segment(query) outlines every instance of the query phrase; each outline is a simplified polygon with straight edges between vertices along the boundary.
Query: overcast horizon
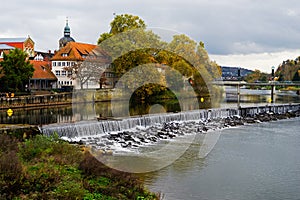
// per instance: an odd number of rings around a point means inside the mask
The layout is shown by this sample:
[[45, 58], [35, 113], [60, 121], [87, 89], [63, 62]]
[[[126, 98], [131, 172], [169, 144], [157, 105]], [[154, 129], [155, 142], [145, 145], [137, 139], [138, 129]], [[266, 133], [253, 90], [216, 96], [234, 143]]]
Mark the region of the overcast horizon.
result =
[[120, 1], [101, 1], [67, 0], [63, 1], [55, 0], [49, 2], [33, 0], [22, 1], [18, 0], [11, 0], [1, 4], [3, 14], [1, 20], [0, 37], [25, 37], [29, 35], [35, 41], [35, 49], [42, 51], [54, 50], [58, 48], [58, 41], [63, 35], [63, 31], [67, 16], [69, 20], [69, 25], [71, 29], [71, 36], [78, 42], [96, 44], [100, 34], [109, 31], [109, 25], [114, 17], [113, 13], [120, 14], [130, 13], [143, 19], [148, 27], [159, 27], [176, 31], [188, 35], [197, 42], [203, 41], [211, 59], [223, 66], [238, 66], [250, 69], [258, 69], [265, 72], [270, 72], [272, 66], [276, 67], [285, 60], [294, 59], [299, 56], [300, 36], [300, 27], [296, 25], [300, 18], [300, 5], [294, 0], [287, 1], [281, 0], [268, 0], [264, 1], [252, 0], [233, 0], [227, 1], [223, 0], [173, 1], [169, 0], [161, 1], [154, 0], [150, 1], [126, 0]]

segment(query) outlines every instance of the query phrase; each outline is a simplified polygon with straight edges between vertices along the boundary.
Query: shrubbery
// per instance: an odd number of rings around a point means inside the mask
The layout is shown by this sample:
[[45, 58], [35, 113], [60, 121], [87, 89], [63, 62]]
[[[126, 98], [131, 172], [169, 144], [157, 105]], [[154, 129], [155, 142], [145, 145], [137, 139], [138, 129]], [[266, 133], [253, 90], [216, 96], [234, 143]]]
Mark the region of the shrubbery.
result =
[[98, 199], [105, 199], [109, 200], [116, 199], [158, 199], [157, 195], [151, 193], [145, 190], [141, 182], [130, 174], [114, 170], [107, 167], [101, 163], [88, 152], [83, 153], [78, 146], [71, 145], [59, 139], [57, 136], [49, 137], [38, 135], [22, 142], [8, 135], [0, 135], [0, 199], [83, 199], [87, 200]]

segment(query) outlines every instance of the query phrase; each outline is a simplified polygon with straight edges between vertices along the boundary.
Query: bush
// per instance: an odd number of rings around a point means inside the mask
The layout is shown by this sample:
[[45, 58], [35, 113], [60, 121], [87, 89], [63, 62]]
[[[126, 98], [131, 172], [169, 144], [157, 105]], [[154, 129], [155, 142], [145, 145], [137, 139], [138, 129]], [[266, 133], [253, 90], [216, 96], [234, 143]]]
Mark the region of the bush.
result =
[[49, 153], [53, 150], [51, 146], [51, 142], [50, 138], [48, 138], [42, 135], [36, 135], [33, 139], [27, 140], [19, 146], [20, 151], [19, 152], [20, 157], [25, 161], [29, 162], [30, 161], [35, 158], [36, 159], [40, 158], [43, 152], [48, 153]]
[[60, 182], [54, 191], [54, 193], [52, 197], [54, 199], [71, 199], [83, 199], [85, 195], [88, 191], [84, 189], [84, 188], [81, 182], [79, 182], [72, 180], [62, 180], [64, 181]]
[[80, 151], [78, 146], [71, 145], [59, 139], [57, 135], [50, 137], [39, 135], [21, 142], [6, 135], [0, 135], [0, 199], [86, 199], [84, 200], [93, 199], [109, 200], [124, 199], [158, 199], [155, 195], [145, 191], [142, 184], [130, 174], [111, 169], [100, 162], [88, 152], [84, 154]]
[[47, 137], [42, 135], [36, 135], [33, 139], [27, 140], [19, 146], [20, 150], [19, 156], [25, 161], [28, 162], [34, 159], [38, 162], [38, 159], [47, 160], [51, 159], [58, 164], [65, 165], [77, 165], [82, 159], [82, 153], [77, 149], [80, 149], [76, 146], [71, 145], [66, 142], [61, 140], [55, 135], [51, 137]]
[[48, 163], [39, 163], [29, 166], [27, 166], [25, 174], [25, 179], [23, 183], [22, 191], [27, 194], [33, 192], [37, 193], [40, 195], [45, 195], [45, 193], [52, 191], [55, 187], [55, 185], [59, 183], [61, 180], [60, 172], [60, 168], [55, 165]]
[[139, 195], [141, 199], [141, 197], [145, 197], [145, 199], [158, 199], [155, 195], [147, 192], [144, 188], [141, 182], [135, 177], [131, 174], [115, 170], [110, 168], [106, 166], [100, 162], [93, 156], [88, 152], [86, 152], [83, 161], [80, 163], [79, 168], [83, 173], [88, 181], [85, 182], [85, 187], [92, 193], [99, 193], [119, 199], [136, 199]]
[[15, 195], [16, 195], [20, 193], [20, 191], [19, 191], [23, 176], [23, 172], [21, 163], [18, 158], [16, 151], [11, 151], [7, 152], [2, 152], [0, 155], [0, 196], [4, 197], [8, 199]]
[[0, 152], [1, 152], [17, 151], [18, 149], [18, 141], [17, 139], [6, 134], [0, 134]]

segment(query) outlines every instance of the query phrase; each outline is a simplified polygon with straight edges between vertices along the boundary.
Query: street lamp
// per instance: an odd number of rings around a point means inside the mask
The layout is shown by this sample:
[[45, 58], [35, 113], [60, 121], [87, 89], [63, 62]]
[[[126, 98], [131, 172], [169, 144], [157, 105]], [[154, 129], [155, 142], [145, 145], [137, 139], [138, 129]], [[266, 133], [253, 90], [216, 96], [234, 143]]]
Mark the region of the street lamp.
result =
[[273, 104], [274, 102], [274, 72], [275, 68], [276, 67], [272, 66], [271, 81], [271, 102], [269, 103]]
[[241, 69], [242, 68], [238, 67], [237, 76], [238, 74], [237, 81], [238, 81], [237, 86], [237, 108], [240, 109], [240, 86], [241, 76], [241, 72], [240, 74]]
[[271, 77], [272, 75], [271, 80], [274, 81], [275, 74], [274, 73], [275, 68], [276, 67], [272, 66], [272, 70]]

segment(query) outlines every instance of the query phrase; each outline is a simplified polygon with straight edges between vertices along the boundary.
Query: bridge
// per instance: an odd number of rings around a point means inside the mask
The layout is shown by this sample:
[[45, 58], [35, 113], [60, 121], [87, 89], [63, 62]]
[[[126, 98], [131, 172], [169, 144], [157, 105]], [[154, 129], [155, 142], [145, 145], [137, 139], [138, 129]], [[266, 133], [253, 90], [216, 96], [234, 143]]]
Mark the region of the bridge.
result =
[[[235, 86], [237, 89], [237, 98], [238, 96], [237, 103], [237, 107], [240, 107], [240, 87], [243, 86], [271, 86], [271, 99], [270, 103], [274, 103], [274, 98], [275, 86], [280, 86], [284, 87], [293, 86], [300, 86], [300, 82], [296, 82], [286, 81], [282, 82], [276, 81], [262, 82], [248, 83], [244, 81], [213, 81], [212, 83], [213, 85], [224, 86]], [[300, 89], [297, 92], [298, 96], [299, 95]]]
[[276, 81], [262, 82], [248, 83], [244, 81], [213, 81], [212, 84], [222, 86], [287, 86], [285, 87], [292, 86], [300, 86], [300, 82], [296, 82], [286, 81], [282, 82]]

